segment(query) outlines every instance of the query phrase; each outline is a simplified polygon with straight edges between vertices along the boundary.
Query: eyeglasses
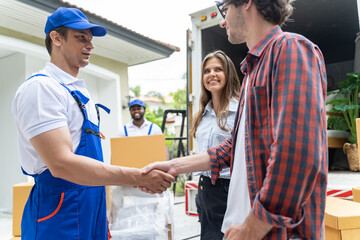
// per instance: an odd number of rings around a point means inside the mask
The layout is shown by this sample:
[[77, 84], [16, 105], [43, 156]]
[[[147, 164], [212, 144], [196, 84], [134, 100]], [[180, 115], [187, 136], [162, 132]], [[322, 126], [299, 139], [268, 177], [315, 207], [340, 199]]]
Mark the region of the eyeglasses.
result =
[[225, 7], [225, 2], [215, 2], [217, 3], [216, 5], [222, 17], [225, 19], [226, 15], [226, 9], [224, 9]]

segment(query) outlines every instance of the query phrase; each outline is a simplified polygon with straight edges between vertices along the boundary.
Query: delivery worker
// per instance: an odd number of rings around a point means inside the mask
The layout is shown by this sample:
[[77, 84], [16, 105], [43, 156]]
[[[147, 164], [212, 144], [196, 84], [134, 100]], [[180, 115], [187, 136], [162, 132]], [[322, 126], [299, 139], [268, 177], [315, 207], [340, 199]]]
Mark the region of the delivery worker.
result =
[[129, 122], [121, 128], [120, 128], [119, 132], [119, 136], [122, 137], [133, 136], [156, 135], [162, 134], [162, 132], [159, 126], [145, 119], [144, 117], [146, 110], [146, 108], [144, 102], [139, 99], [134, 99], [136, 100], [131, 101], [129, 105], [129, 108], [130, 114], [133, 120]]
[[94, 48], [92, 41], [93, 36], [103, 36], [107, 33], [104, 27], [90, 23], [84, 14], [80, 10], [73, 8], [60, 8], [48, 17], [45, 28], [46, 38], [45, 43], [50, 56], [50, 62], [39, 72], [31, 76], [17, 90], [13, 104], [13, 112], [18, 130], [18, 147], [21, 165], [24, 173], [34, 177], [35, 182], [24, 210], [21, 229], [23, 240], [46, 239], [107, 239], [107, 227], [105, 193], [104, 185], [127, 185], [148, 187], [159, 193], [163, 192], [175, 178], [167, 174], [156, 172], [144, 176], [139, 169], [108, 165], [104, 164], [100, 139], [98, 111], [99, 106], [109, 113], [107, 108], [93, 102], [83, 80], [77, 78], [79, 68], [88, 65], [91, 52]]

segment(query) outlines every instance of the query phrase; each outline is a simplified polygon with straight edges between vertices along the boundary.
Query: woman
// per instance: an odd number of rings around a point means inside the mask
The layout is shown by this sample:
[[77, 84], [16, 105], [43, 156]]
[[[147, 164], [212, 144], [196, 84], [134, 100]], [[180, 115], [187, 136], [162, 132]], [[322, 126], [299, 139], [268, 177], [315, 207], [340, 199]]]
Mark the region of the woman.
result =
[[[218, 145], [230, 136], [234, 121], [238, 103], [238, 99], [241, 85], [234, 66], [231, 60], [224, 52], [217, 50], [207, 55], [202, 62], [202, 76], [200, 102], [200, 110], [196, 114], [194, 118], [191, 134], [198, 141], [199, 152], [205, 152], [212, 146]], [[215, 185], [211, 184], [210, 176], [210, 171], [206, 171], [199, 173], [195, 173], [195, 175], [200, 175], [198, 187], [198, 194], [196, 198], [197, 209], [201, 226], [201, 240], [218, 239], [223, 239], [223, 234], [221, 231], [222, 222], [226, 210], [228, 190], [230, 179], [230, 169], [225, 169], [220, 172], [220, 176]]]

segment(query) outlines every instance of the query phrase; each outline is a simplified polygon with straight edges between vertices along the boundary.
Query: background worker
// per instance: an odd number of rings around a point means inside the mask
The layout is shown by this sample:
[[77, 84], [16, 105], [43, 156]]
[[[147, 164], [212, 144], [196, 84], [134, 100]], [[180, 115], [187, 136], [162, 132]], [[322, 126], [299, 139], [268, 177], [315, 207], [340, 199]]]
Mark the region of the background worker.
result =
[[145, 119], [144, 117], [146, 110], [146, 108], [144, 102], [139, 99], [134, 99], [136, 100], [131, 101], [129, 105], [129, 108], [130, 114], [133, 120], [129, 122], [121, 128], [120, 127], [119, 133], [119, 137], [136, 136], [153, 135], [157, 135], [162, 134], [162, 132], [159, 126]]
[[218, 146], [210, 148], [208, 152], [160, 163], [153, 163], [144, 169], [144, 174], [152, 169], [159, 169], [175, 175], [186, 172], [211, 169], [213, 183], [218, 179], [219, 173], [223, 168], [230, 167], [232, 172], [230, 183], [227, 208], [222, 227], [226, 240], [251, 239], [325, 239], [324, 217], [327, 181], [327, 132], [325, 104], [326, 92], [326, 70], [322, 54], [319, 48], [303, 36], [282, 31], [279, 25], [283, 24], [293, 12], [292, 0], [226, 0], [217, 5], [224, 19], [219, 25], [226, 30], [230, 44], [246, 43], [249, 50], [247, 55], [241, 64], [241, 69], [245, 76], [240, 93], [239, 106], [231, 137]]
[[[238, 99], [241, 85], [236, 70], [232, 61], [223, 51], [217, 50], [206, 55], [201, 65], [202, 75], [200, 101], [200, 110], [195, 114], [191, 131], [191, 135], [197, 140], [199, 152], [206, 152], [212, 146], [217, 146], [230, 137], [231, 130], [233, 126], [238, 104]], [[197, 211], [199, 215], [199, 220], [201, 224], [201, 240], [221, 240], [224, 234], [221, 232], [221, 228], [227, 204], [227, 199], [230, 180], [230, 169], [226, 168], [221, 171], [219, 177], [213, 186], [211, 182], [211, 170], [193, 174], [200, 175], [198, 187], [198, 192], [196, 199]]]
[[63, 239], [107, 239], [107, 230], [105, 185], [120, 185], [145, 186], [161, 194], [175, 179], [170, 175], [159, 172], [153, 172], [148, 175], [143, 175], [139, 169], [108, 165], [103, 163], [97, 108], [92, 100], [83, 80], [77, 78], [79, 69], [88, 65], [91, 52], [94, 48], [92, 41], [93, 36], [103, 36], [107, 33], [104, 27], [89, 23], [87, 18], [80, 10], [73, 8], [60, 8], [48, 17], [45, 28], [46, 37], [45, 44], [50, 56], [50, 62], [39, 72], [33, 75], [18, 88], [13, 103], [13, 112], [18, 131], [18, 149], [23, 172], [34, 177], [35, 183], [25, 207], [22, 220], [21, 231], [23, 240]]

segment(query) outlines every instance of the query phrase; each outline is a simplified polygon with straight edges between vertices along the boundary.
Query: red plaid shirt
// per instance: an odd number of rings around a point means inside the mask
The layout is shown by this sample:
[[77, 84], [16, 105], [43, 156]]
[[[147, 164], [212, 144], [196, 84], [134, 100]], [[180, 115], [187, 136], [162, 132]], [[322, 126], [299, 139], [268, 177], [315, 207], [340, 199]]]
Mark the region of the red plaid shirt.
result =
[[[279, 26], [275, 26], [251, 49], [241, 65], [241, 70], [245, 75], [244, 82], [249, 77], [249, 85], [247, 95], [247, 108], [244, 114], [245, 120], [245, 150], [249, 193], [251, 201], [253, 212], [257, 217], [274, 226], [264, 239], [287, 239], [297, 237], [304, 239], [324, 239], [324, 215], [327, 179], [327, 139], [325, 109], [326, 85], [326, 71], [322, 54], [318, 47], [302, 36], [296, 34], [283, 32]], [[228, 166], [232, 169], [233, 157], [241, 114], [243, 109], [245, 84], [243, 84], [237, 115], [231, 137], [222, 144], [207, 150], [210, 156], [213, 183], [218, 178], [220, 170]]]

